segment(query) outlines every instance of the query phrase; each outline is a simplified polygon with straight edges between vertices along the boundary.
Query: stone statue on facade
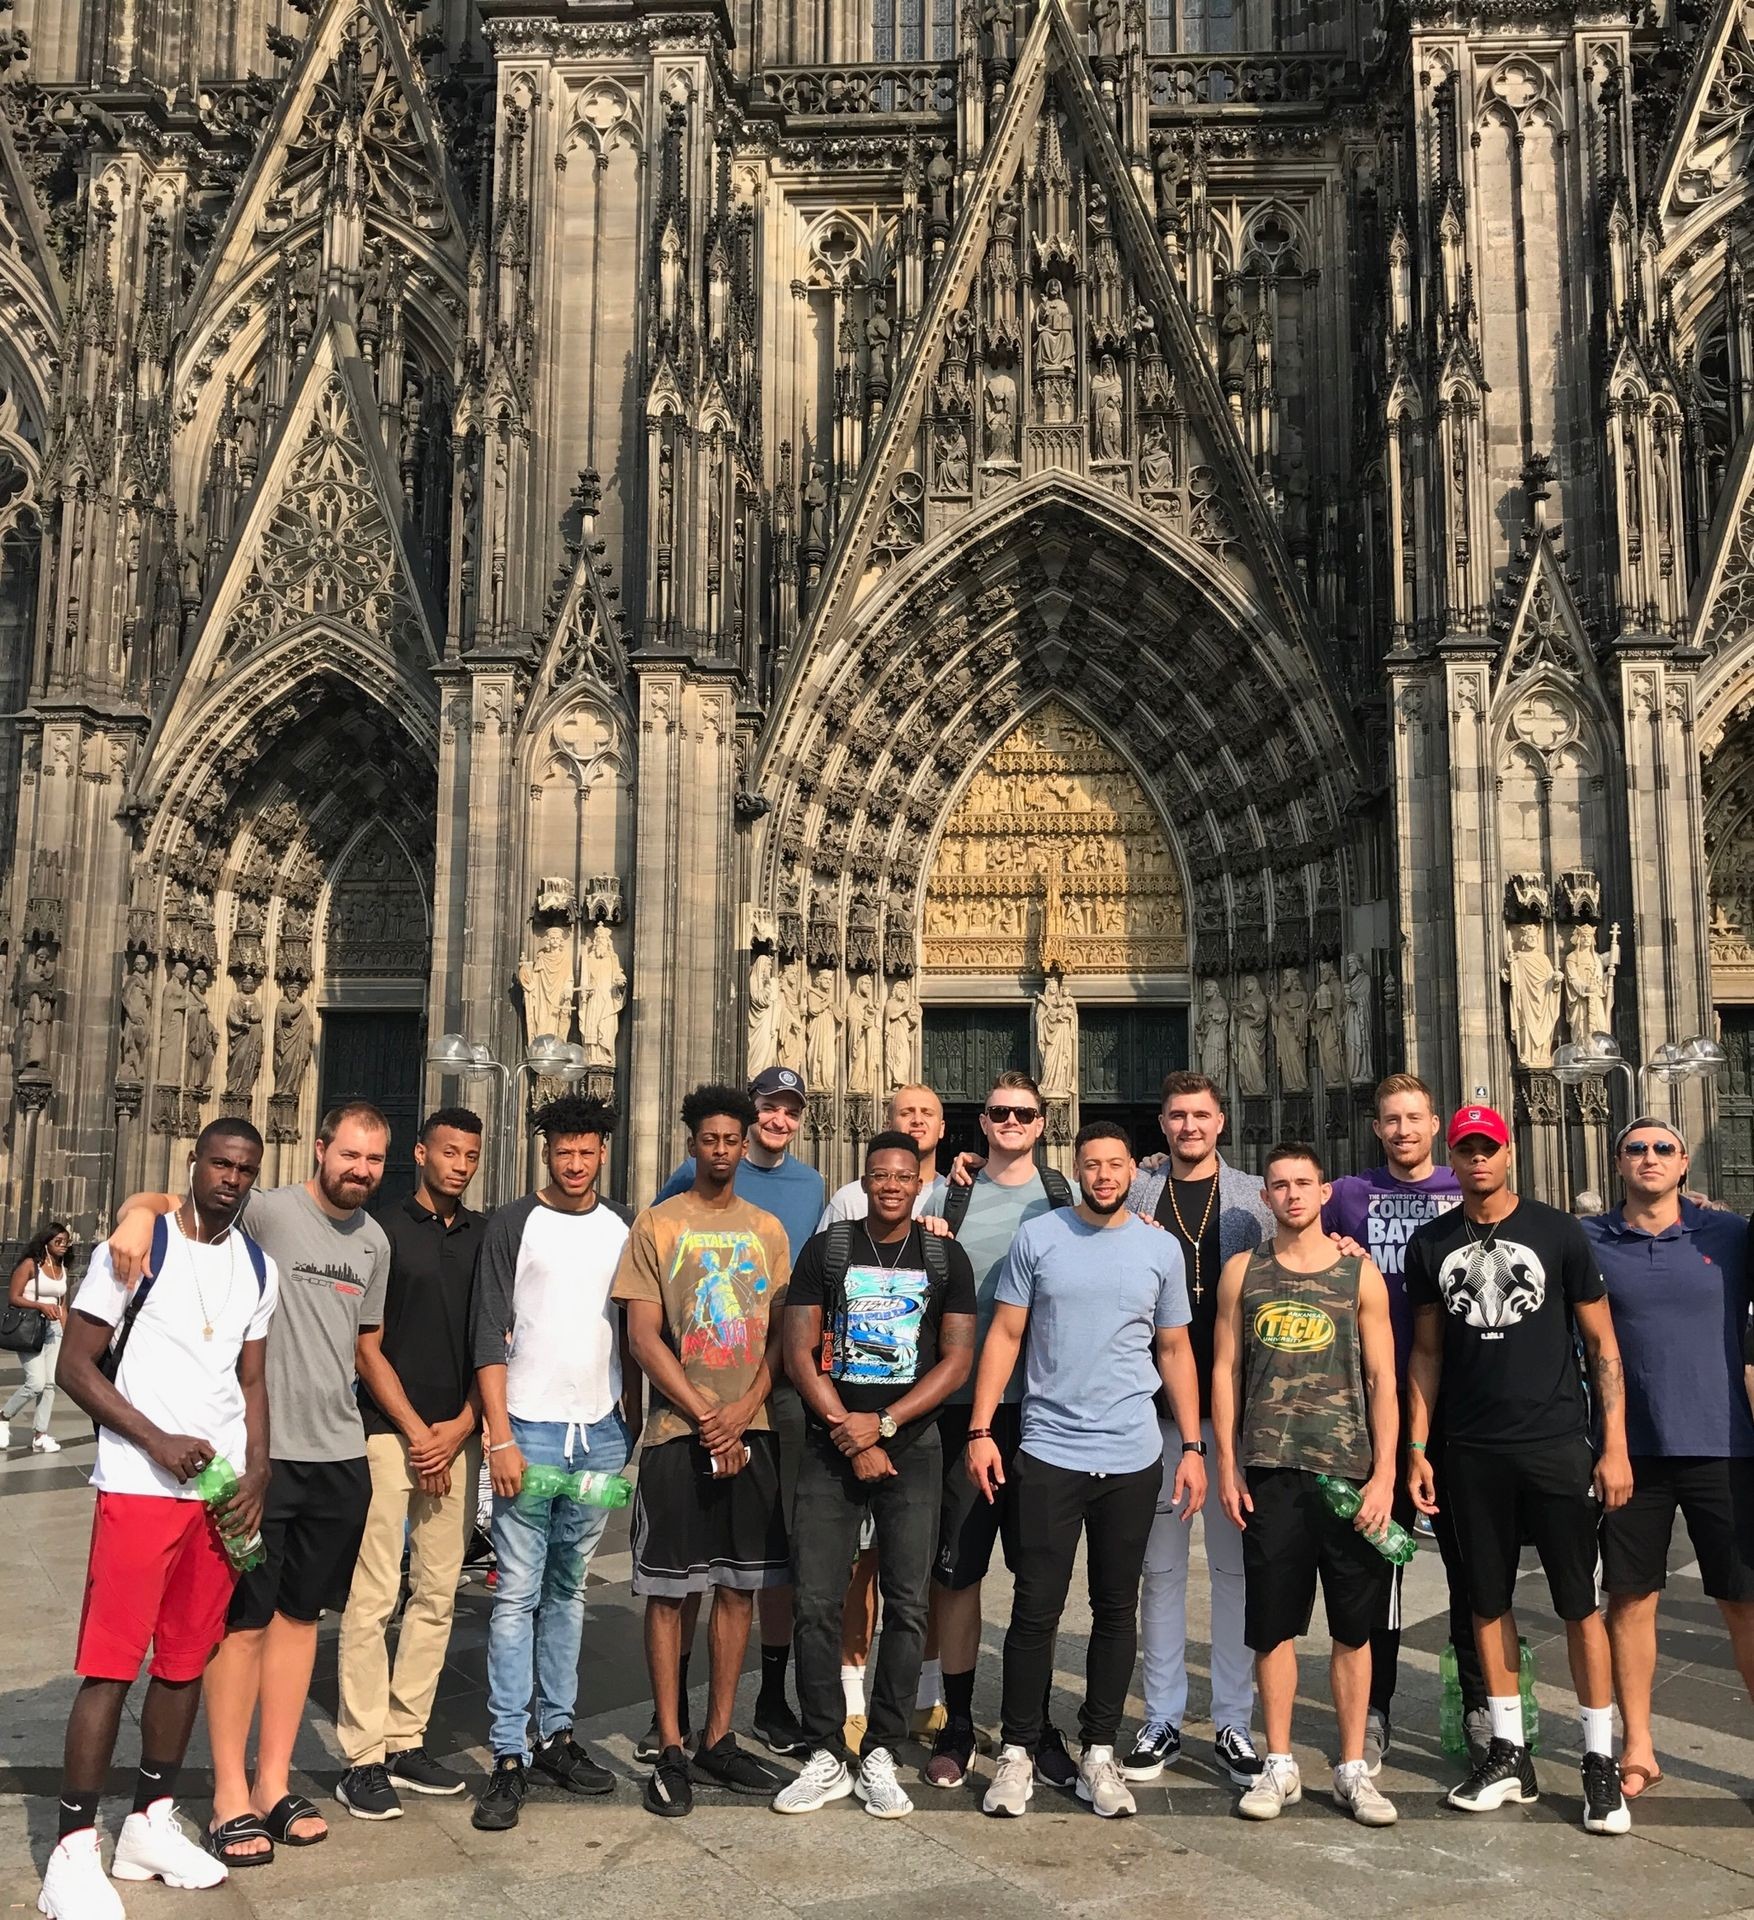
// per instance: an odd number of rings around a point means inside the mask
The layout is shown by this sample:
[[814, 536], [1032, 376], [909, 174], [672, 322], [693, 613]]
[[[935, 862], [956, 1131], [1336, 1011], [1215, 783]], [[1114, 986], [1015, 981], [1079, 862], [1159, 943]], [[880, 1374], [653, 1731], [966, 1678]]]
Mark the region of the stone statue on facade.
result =
[[533, 959], [520, 962], [515, 976], [523, 994], [526, 1045], [533, 1044], [539, 1036], [549, 1036], [564, 1041], [568, 1036], [575, 993], [573, 963], [566, 932], [561, 927], [549, 927], [542, 935]]
[[598, 922], [591, 933], [583, 958], [579, 1018], [581, 1042], [587, 1067], [611, 1067], [615, 1065], [620, 1017], [626, 1001], [627, 977], [607, 923]]
[[1582, 922], [1572, 930], [1563, 964], [1565, 1016], [1568, 1035], [1572, 1042], [1583, 1043], [1593, 1032], [1612, 1033], [1614, 981], [1620, 965], [1619, 924], [1611, 925], [1606, 953], [1596, 950], [1595, 928]]
[[1266, 1095], [1266, 1037], [1269, 1012], [1268, 1002], [1258, 976], [1250, 972], [1242, 977], [1232, 1011], [1232, 1050], [1237, 1091], [1244, 1096], [1257, 1097]]
[[1232, 283], [1228, 291], [1227, 306], [1220, 325], [1221, 342], [1220, 346], [1222, 373], [1227, 384], [1239, 384], [1246, 376], [1253, 350], [1253, 331], [1247, 318], [1241, 311], [1238, 288]]
[[274, 1095], [278, 1098], [296, 1099], [300, 1093], [313, 1048], [313, 1025], [311, 1011], [303, 999], [303, 983], [295, 979], [285, 984], [275, 1015], [274, 1051]]
[[914, 1075], [915, 1042], [922, 1023], [921, 1011], [911, 980], [904, 976], [896, 979], [890, 988], [885, 1002], [883, 1043], [885, 1074], [890, 1092], [910, 1082]]
[[1044, 1102], [1067, 1101], [1074, 1097], [1076, 1089], [1078, 1018], [1075, 1001], [1066, 986], [1063, 976], [1057, 969], [1048, 973], [1043, 991], [1035, 997], [1034, 1035], [1039, 1065], [1038, 1078]]
[[1112, 356], [1105, 354], [1100, 360], [1097, 372], [1092, 378], [1090, 386], [1092, 421], [1092, 446], [1094, 457], [1099, 460], [1114, 461], [1122, 458], [1122, 437], [1124, 402], [1123, 384]]
[[159, 1032], [155, 1080], [160, 1087], [178, 1087], [182, 1086], [186, 1055], [186, 1023], [193, 996], [190, 989], [190, 969], [186, 961], [179, 959], [172, 963], [160, 998]]
[[18, 1033], [17, 1065], [19, 1072], [42, 1072], [48, 1065], [57, 999], [55, 989], [56, 965], [53, 947], [39, 943], [30, 949], [23, 968], [19, 994], [20, 1018]]
[[1174, 462], [1167, 431], [1161, 423], [1155, 421], [1145, 427], [1140, 448], [1140, 470], [1142, 487], [1149, 491], [1163, 491], [1173, 487], [1175, 480]]
[[1345, 955], [1343, 984], [1346, 1004], [1346, 1044], [1348, 1076], [1354, 1086], [1371, 1084], [1375, 1079], [1373, 1058], [1372, 1025], [1373, 982], [1365, 956], [1355, 953]]
[[151, 964], [147, 954], [137, 951], [132, 957], [120, 991], [121, 1029], [117, 1073], [118, 1080], [134, 1084], [143, 1080], [150, 1033], [152, 1004]]
[[1289, 1093], [1302, 1093], [1308, 1090], [1307, 1048], [1310, 1030], [1311, 1006], [1309, 992], [1298, 969], [1288, 967], [1281, 969], [1278, 990], [1272, 1001], [1273, 1036], [1281, 1089]]
[[840, 1038], [840, 1016], [836, 1001], [834, 973], [828, 968], [819, 968], [812, 977], [807, 994], [807, 1017], [805, 1030], [804, 1071], [807, 1083], [817, 1094], [831, 1094], [836, 1081]]
[[1318, 961], [1317, 981], [1314, 992], [1311, 1028], [1316, 1044], [1317, 1060], [1325, 1086], [1331, 1089], [1347, 1084], [1345, 999], [1337, 968], [1331, 959]]
[[794, 960], [781, 968], [778, 1010], [778, 1064], [800, 1074], [805, 1071], [805, 990], [802, 960]]
[[875, 1095], [878, 1091], [881, 1050], [874, 978], [869, 974], [857, 977], [845, 1000], [843, 1014], [846, 1031], [847, 1091], [853, 1095]]
[[993, 459], [1010, 462], [1017, 459], [1018, 430], [1016, 384], [1010, 373], [1002, 365], [989, 371], [983, 387], [983, 412], [987, 454]]
[[748, 1019], [746, 1069], [749, 1079], [779, 1063], [779, 1032], [781, 1009], [781, 988], [778, 968], [773, 953], [765, 950], [756, 954], [751, 963], [748, 984]]
[[257, 975], [245, 973], [239, 979], [227, 1010], [227, 1055], [224, 1094], [229, 1099], [247, 1100], [253, 1093], [263, 1060], [264, 1036], [264, 1018]]
[[1508, 956], [1502, 972], [1509, 989], [1511, 1035], [1518, 1062], [1526, 1068], [1543, 1069], [1551, 1067], [1564, 978], [1554, 967], [1544, 941], [1542, 924], [1526, 922], [1508, 928]]
[[187, 1072], [183, 1084], [198, 1095], [206, 1095], [211, 1089], [219, 1036], [208, 1005], [211, 977], [205, 966], [196, 966], [190, 985], [186, 1032]]
[[1194, 1022], [1195, 1053], [1198, 1070], [1221, 1087], [1227, 1080], [1229, 1060], [1230, 1011], [1220, 984], [1215, 977], [1207, 977], [1202, 981]]

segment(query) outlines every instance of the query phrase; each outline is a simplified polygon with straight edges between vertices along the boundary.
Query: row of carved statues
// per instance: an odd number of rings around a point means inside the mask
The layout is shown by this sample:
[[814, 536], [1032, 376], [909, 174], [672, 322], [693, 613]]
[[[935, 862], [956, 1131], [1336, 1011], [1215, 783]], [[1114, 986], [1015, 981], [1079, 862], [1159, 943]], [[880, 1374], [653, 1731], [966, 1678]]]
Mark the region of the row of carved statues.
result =
[[922, 1018], [917, 990], [909, 977], [897, 977], [879, 1003], [880, 981], [872, 974], [858, 974], [843, 986], [835, 970], [824, 967], [808, 972], [800, 959], [782, 963], [769, 951], [754, 955], [748, 982], [747, 1068], [751, 1077], [771, 1066], [784, 1066], [800, 1073], [814, 1090], [831, 1091], [840, 1079], [844, 1051], [844, 1089], [851, 1095], [872, 1095], [912, 1079]]
[[[122, 1084], [144, 1084], [150, 1054], [153, 1082], [160, 1088], [179, 1088], [204, 1096], [213, 1090], [220, 1037], [210, 1006], [212, 975], [203, 963], [172, 959], [157, 997], [157, 1040], [153, 1047], [154, 996], [152, 959], [139, 950], [130, 956], [120, 995], [120, 1038], [117, 1078]], [[225, 1011], [226, 1055], [222, 1093], [229, 1100], [246, 1101], [254, 1095], [263, 1064], [269, 1023], [260, 975], [240, 972]], [[302, 983], [295, 979], [283, 983], [272, 1016], [273, 1093], [297, 1098], [314, 1048], [314, 1018]]]
[[1612, 1033], [1615, 982], [1621, 959], [1618, 922], [1609, 928], [1607, 949], [1598, 949], [1596, 926], [1578, 921], [1566, 936], [1555, 922], [1544, 919], [1516, 921], [1507, 927], [1507, 955], [1501, 972], [1507, 987], [1511, 1038], [1518, 1063], [1529, 1069], [1551, 1068], [1561, 1017], [1570, 1042], [1583, 1043], [1594, 1033]]

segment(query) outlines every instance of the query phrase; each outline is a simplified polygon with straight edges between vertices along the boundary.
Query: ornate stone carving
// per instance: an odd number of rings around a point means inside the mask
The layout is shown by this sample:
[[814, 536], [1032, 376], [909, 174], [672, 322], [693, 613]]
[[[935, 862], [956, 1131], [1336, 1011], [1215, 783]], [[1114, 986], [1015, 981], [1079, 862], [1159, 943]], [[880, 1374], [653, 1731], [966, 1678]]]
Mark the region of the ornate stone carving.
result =
[[806, 1034], [804, 965], [801, 958], [794, 958], [782, 967], [780, 980], [778, 1064], [800, 1074], [805, 1072]]
[[613, 1068], [616, 1060], [620, 1018], [626, 1001], [627, 976], [607, 922], [597, 921], [585, 945], [581, 966], [582, 983], [579, 995], [579, 1030], [587, 1068]]
[[573, 1010], [577, 996], [573, 951], [567, 932], [558, 926], [550, 926], [540, 936], [533, 957], [520, 962], [515, 976], [522, 993], [526, 1045], [533, 1045], [540, 1036], [566, 1041], [570, 1036]]
[[1220, 982], [1214, 977], [1208, 976], [1202, 980], [1194, 1012], [1194, 1043], [1196, 1068], [1222, 1087], [1227, 1083], [1229, 1068], [1230, 1009]]
[[1270, 1010], [1268, 1000], [1257, 975], [1249, 973], [1242, 977], [1231, 1015], [1233, 1065], [1237, 1089], [1245, 1098], [1264, 1096], [1266, 1092], [1266, 1040]]
[[1563, 961], [1565, 1019], [1568, 1035], [1573, 1042], [1584, 1042], [1593, 1032], [1612, 1033], [1614, 985], [1620, 962], [1619, 924], [1614, 922], [1609, 931], [1609, 945], [1604, 953], [1596, 950], [1594, 926], [1580, 921], [1571, 931]]
[[178, 958], [171, 962], [160, 996], [158, 1043], [155, 1082], [159, 1088], [182, 1088], [187, 1056], [187, 1020], [193, 997], [191, 986], [191, 969], [186, 959]]
[[260, 980], [255, 974], [246, 973], [239, 977], [226, 1014], [227, 1049], [224, 1091], [227, 1100], [244, 1102], [241, 1111], [247, 1111], [247, 1103], [255, 1088], [264, 1058], [264, 1015], [259, 990]]
[[397, 844], [386, 837], [358, 840], [331, 888], [326, 925], [325, 962], [328, 975], [355, 978], [425, 978], [430, 951], [424, 891]]
[[854, 981], [844, 1003], [843, 1015], [846, 1041], [846, 1089], [850, 1095], [875, 1096], [879, 1089], [881, 1043], [876, 996], [876, 981], [872, 973], [862, 973]]
[[1043, 990], [1034, 999], [1033, 1027], [1038, 1079], [1045, 1102], [1069, 1102], [1077, 1091], [1078, 1018], [1076, 1005], [1061, 973], [1057, 969], [1048, 973]]
[[187, 1065], [183, 1085], [198, 1098], [204, 1098], [211, 1090], [219, 1036], [208, 1003], [212, 979], [206, 968], [198, 966], [193, 971], [190, 981], [186, 1028]]
[[1528, 1068], [1545, 1069], [1551, 1066], [1564, 980], [1553, 964], [1547, 943], [1544, 923], [1526, 921], [1511, 925], [1508, 931], [1508, 953], [1502, 972], [1509, 989], [1511, 1035], [1518, 1062]]
[[779, 1041], [782, 1001], [780, 970], [772, 952], [764, 950], [756, 953], [751, 963], [747, 989], [747, 1032], [746, 1071], [750, 1079], [779, 1062]]
[[1316, 1045], [1317, 1061], [1325, 1086], [1331, 1089], [1347, 1085], [1346, 1012], [1344, 994], [1337, 967], [1331, 959], [1318, 961], [1316, 986], [1314, 990], [1311, 1029]]
[[840, 1046], [840, 1013], [837, 1001], [835, 974], [829, 967], [819, 967], [812, 975], [807, 989], [804, 1052], [804, 1073], [807, 1084], [817, 1093], [831, 1095], [836, 1084]]
[[151, 1028], [152, 998], [151, 959], [147, 952], [137, 951], [130, 955], [120, 994], [120, 1034], [117, 1071], [118, 1081], [136, 1084], [143, 1082]]
[[1344, 990], [1346, 1005], [1346, 1048], [1348, 1077], [1353, 1086], [1372, 1085], [1376, 1077], [1374, 1072], [1372, 1019], [1373, 985], [1367, 958], [1359, 953], [1348, 953], [1344, 962]]
[[925, 896], [923, 940], [925, 963], [935, 969], [967, 973], [1130, 973], [1186, 966], [1187, 938], [1179, 880], [1155, 814], [1124, 761], [1064, 707], [1050, 702], [1012, 732], [983, 764], [945, 824]]
[[296, 1104], [313, 1051], [314, 1038], [312, 1014], [303, 997], [303, 983], [294, 980], [285, 984], [275, 1014], [273, 1062], [274, 1068], [274, 1097]]
[[1311, 1006], [1309, 991], [1299, 970], [1287, 967], [1281, 970], [1277, 989], [1271, 1003], [1274, 1048], [1282, 1092], [1301, 1093], [1308, 1089], [1307, 1051], [1310, 1034]]
[[884, 1005], [883, 1050], [885, 1075], [890, 1093], [913, 1080], [917, 1071], [915, 1062], [922, 1023], [922, 1011], [911, 977], [903, 975], [892, 982]]

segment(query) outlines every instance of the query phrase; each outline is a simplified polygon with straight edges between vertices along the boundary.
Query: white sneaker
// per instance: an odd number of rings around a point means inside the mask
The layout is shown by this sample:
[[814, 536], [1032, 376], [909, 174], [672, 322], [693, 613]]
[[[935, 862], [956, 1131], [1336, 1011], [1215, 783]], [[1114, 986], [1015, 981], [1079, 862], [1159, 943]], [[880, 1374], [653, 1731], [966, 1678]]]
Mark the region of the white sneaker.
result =
[[62, 1444], [46, 1433], [40, 1433], [33, 1436], [32, 1451], [39, 1453], [57, 1453], [62, 1450]]
[[154, 1802], [147, 1812], [129, 1814], [121, 1829], [110, 1870], [112, 1878], [127, 1881], [162, 1880], [167, 1886], [180, 1889], [208, 1889], [228, 1879], [227, 1866], [191, 1839], [180, 1824], [170, 1798]]
[[994, 1777], [983, 1799], [982, 1808], [987, 1815], [1019, 1817], [1025, 1813], [1033, 1793], [1034, 1760], [1027, 1750], [1015, 1745], [1004, 1745], [1000, 1752]]
[[825, 1749], [817, 1749], [811, 1753], [805, 1767], [774, 1796], [770, 1804], [775, 1812], [783, 1814], [802, 1814], [815, 1811], [829, 1802], [847, 1797], [854, 1789], [853, 1777], [843, 1762], [834, 1754]]
[[1367, 1827], [1385, 1827], [1395, 1824], [1398, 1818], [1397, 1808], [1379, 1790], [1370, 1776], [1368, 1761], [1362, 1759], [1335, 1767], [1333, 1792], [1336, 1804], [1349, 1813], [1354, 1820]]
[[1241, 1796], [1236, 1809], [1240, 1816], [1249, 1820], [1264, 1821], [1277, 1818], [1287, 1806], [1297, 1804], [1302, 1798], [1301, 1776], [1295, 1762], [1280, 1757], [1268, 1759], [1254, 1785]]
[[852, 1790], [870, 1815], [885, 1818], [898, 1818], [914, 1812], [913, 1803], [897, 1780], [893, 1758], [887, 1749], [878, 1748], [863, 1756]]
[[1102, 1817], [1123, 1817], [1137, 1813], [1136, 1803], [1126, 1784], [1111, 1746], [1092, 1746], [1082, 1751], [1076, 1787], [1077, 1797], [1091, 1805], [1094, 1812]]
[[8, 1449], [11, 1444], [11, 1432], [9, 1423], [0, 1420], [0, 1450]]
[[104, 1872], [95, 1828], [78, 1831], [59, 1841], [48, 1860], [38, 1903], [39, 1912], [53, 1920], [125, 1920], [124, 1904]]

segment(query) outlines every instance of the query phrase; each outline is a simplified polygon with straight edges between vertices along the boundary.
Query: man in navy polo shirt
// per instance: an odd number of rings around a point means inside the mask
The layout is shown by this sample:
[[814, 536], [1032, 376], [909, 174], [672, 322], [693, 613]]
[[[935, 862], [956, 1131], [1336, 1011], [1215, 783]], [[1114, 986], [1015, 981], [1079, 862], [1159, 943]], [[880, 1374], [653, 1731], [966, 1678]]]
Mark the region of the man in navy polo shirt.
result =
[[1685, 1520], [1706, 1592], [1721, 1608], [1743, 1680], [1754, 1697], [1754, 1432], [1743, 1379], [1743, 1338], [1749, 1315], [1748, 1224], [1740, 1215], [1683, 1201], [1689, 1163], [1684, 1137], [1666, 1120], [1640, 1116], [1623, 1130], [1616, 1143], [1616, 1163], [1624, 1194], [1623, 1204], [1581, 1223], [1605, 1280], [1625, 1372], [1627, 1438], [1635, 1485], [1628, 1505], [1602, 1516], [1602, 1577], [1624, 1735], [1620, 1767], [1625, 1797], [1633, 1800], [1663, 1778], [1652, 1745], [1651, 1698], [1657, 1648], [1656, 1617], [1676, 1510]]

